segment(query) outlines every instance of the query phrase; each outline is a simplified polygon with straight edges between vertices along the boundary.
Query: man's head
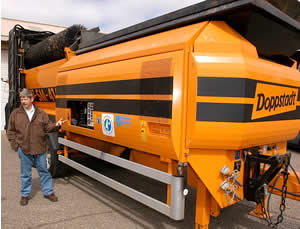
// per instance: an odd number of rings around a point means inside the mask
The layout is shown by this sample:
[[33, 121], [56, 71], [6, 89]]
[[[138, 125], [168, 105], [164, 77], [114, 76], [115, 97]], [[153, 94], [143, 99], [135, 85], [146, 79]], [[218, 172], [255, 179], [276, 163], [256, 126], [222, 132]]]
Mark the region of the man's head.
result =
[[21, 104], [23, 107], [23, 108], [28, 110], [32, 108], [32, 104], [34, 99], [33, 96], [32, 92], [29, 90], [25, 88], [20, 91], [20, 98]]

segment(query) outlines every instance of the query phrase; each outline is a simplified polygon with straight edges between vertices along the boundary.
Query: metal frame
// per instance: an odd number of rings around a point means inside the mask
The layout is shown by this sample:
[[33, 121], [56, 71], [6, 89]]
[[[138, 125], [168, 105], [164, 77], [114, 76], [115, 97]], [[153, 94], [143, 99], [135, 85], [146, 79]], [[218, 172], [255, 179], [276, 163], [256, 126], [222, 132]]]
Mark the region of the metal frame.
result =
[[115, 156], [109, 154], [84, 145], [62, 138], [58, 138], [59, 143], [102, 160], [106, 161], [137, 173], [143, 175], [161, 182], [167, 184], [171, 185], [171, 200], [169, 205], [133, 189], [112, 179], [105, 176], [82, 165], [59, 154], [59, 160], [64, 163], [72, 167], [106, 185], [124, 194], [133, 199], [146, 205], [147, 206], [164, 214], [175, 220], [184, 220], [185, 197], [183, 193], [184, 185], [184, 177], [177, 177], [161, 171]]

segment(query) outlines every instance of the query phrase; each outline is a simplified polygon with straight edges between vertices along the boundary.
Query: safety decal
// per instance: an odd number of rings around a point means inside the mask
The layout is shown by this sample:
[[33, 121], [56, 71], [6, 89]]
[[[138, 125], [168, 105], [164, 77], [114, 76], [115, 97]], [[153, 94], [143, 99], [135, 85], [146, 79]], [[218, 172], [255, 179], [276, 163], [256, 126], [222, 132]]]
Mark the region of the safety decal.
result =
[[103, 134], [108, 136], [115, 137], [114, 122], [114, 115], [112, 114], [102, 114], [102, 128]]
[[129, 117], [117, 115], [116, 118], [116, 122], [118, 127], [124, 126], [125, 127], [129, 127], [131, 124], [131, 118]]
[[30, 89], [32, 92], [35, 98], [35, 101], [38, 102], [55, 102], [56, 92], [56, 88], [54, 87], [49, 87], [47, 88], [36, 88]]

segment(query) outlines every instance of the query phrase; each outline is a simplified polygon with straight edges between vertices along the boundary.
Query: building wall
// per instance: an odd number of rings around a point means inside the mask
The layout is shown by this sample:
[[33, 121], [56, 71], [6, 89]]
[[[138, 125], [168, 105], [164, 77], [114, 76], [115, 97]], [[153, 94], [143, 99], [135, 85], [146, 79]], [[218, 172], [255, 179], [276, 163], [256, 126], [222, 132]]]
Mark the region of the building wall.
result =
[[24, 28], [39, 31], [50, 31], [56, 33], [57, 33], [65, 29], [65, 27], [58, 26], [54, 25], [43, 24], [17, 20], [5, 18], [1, 18], [1, 95], [0, 93], [1, 103], [0, 107], [1, 109], [1, 130], [3, 130], [5, 125], [5, 106], [8, 100], [9, 88], [9, 87], [8, 83], [2, 81], [7, 81], [8, 79], [8, 39], [9, 31], [17, 24], [18, 24], [24, 27]]

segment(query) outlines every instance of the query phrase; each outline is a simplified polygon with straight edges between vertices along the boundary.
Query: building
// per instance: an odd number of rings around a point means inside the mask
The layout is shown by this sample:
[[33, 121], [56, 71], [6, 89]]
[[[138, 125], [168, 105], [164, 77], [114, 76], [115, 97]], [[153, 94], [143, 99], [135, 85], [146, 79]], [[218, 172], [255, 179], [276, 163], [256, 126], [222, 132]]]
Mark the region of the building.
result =
[[37, 23], [6, 18], [1, 18], [1, 74], [1, 130], [5, 129], [4, 128], [5, 122], [5, 106], [8, 100], [9, 87], [7, 82], [8, 80], [8, 47], [9, 31], [17, 24], [21, 25], [22, 26], [27, 29], [38, 31], [50, 31], [56, 33], [57, 33], [65, 29], [65, 27], [53, 25]]

